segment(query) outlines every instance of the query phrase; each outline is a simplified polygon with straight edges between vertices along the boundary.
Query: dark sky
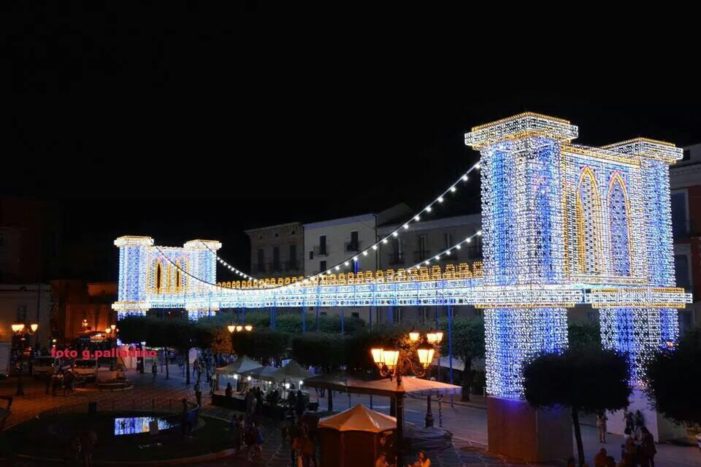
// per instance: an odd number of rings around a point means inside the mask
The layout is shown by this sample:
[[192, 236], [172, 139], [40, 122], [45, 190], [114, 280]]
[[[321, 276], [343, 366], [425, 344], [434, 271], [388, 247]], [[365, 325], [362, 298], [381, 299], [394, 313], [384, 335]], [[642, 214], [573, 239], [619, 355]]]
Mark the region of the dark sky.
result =
[[[557, 32], [517, 31], [512, 39], [477, 30], [478, 22], [462, 21], [453, 25], [429, 21], [441, 31], [434, 33], [425, 24], [369, 14], [352, 22], [336, 11], [322, 23], [299, 11], [279, 11], [265, 3], [245, 2], [220, 8], [212, 2], [94, 2], [20, 2], [22, 6], [4, 6], [0, 55], [0, 157], [3, 163], [0, 193], [58, 200], [63, 206], [67, 242], [94, 255], [93, 268], [85, 274], [113, 277], [113, 238], [123, 234], [149, 234], [162, 243], [179, 243], [192, 238], [217, 238], [225, 243], [223, 255], [242, 265], [248, 262], [244, 228], [296, 220], [309, 221], [380, 210], [402, 200], [417, 208], [433, 197], [478, 158], [463, 145], [463, 134], [472, 126], [528, 109], [569, 119], [580, 127], [580, 143], [598, 145], [642, 135], [683, 144], [701, 142], [701, 94], [685, 51], [662, 43], [660, 38], [625, 34], [599, 43], [589, 38], [550, 41]], [[472, 211], [479, 206], [477, 185], [459, 198], [444, 214]], [[685, 38], [665, 35], [664, 40], [686, 43]]]

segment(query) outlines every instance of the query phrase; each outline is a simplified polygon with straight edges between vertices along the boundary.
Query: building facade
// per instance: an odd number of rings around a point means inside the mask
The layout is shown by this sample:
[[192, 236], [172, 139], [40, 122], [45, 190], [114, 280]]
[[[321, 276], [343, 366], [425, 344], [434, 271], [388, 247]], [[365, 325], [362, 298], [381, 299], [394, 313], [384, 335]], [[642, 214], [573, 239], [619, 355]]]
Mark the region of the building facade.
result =
[[680, 325], [680, 333], [701, 325], [701, 303], [698, 298], [701, 293], [701, 143], [684, 148], [683, 159], [670, 168], [672, 227], [674, 242], [674, 263], [677, 285], [693, 293], [694, 303], [686, 308], [679, 311]]
[[245, 230], [250, 240], [251, 250], [251, 276], [256, 277], [267, 277], [300, 276], [304, 274], [304, 263], [303, 259], [304, 249], [304, 236], [302, 223], [296, 222]]
[[[411, 229], [379, 248], [379, 268], [383, 270], [394, 269], [406, 269], [435, 256], [474, 234], [481, 229], [481, 214], [470, 214], [423, 221], [412, 225]], [[434, 307], [398, 307], [394, 309], [386, 309], [377, 315], [377, 322], [414, 322], [429, 323], [440, 319], [445, 316], [445, 310]], [[432, 263], [442, 266], [446, 264], [473, 263], [482, 259], [482, 238], [477, 236], [468, 244], [448, 255], [442, 256], [441, 261]], [[472, 307], [461, 307], [455, 307], [455, 315], [464, 317], [480, 313]], [[386, 224], [378, 228], [378, 236], [384, 237], [390, 234], [401, 224]]]
[[[51, 288], [44, 284], [34, 283], [32, 284], [0, 284], [0, 373], [9, 374], [12, 354], [19, 349], [30, 346], [34, 349], [50, 348], [51, 329], [50, 322], [50, 314], [52, 305]], [[26, 325], [22, 335], [15, 335], [11, 327], [15, 323]], [[29, 334], [23, 334], [29, 331], [31, 324], [39, 324], [35, 333]]]

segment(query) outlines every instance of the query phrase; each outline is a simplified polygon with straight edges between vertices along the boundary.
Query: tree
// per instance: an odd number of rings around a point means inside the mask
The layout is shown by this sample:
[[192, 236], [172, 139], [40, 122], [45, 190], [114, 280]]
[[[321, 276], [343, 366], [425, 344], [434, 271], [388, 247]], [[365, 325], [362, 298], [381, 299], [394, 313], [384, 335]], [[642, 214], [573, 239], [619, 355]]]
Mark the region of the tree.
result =
[[129, 343], [144, 342], [142, 341], [150, 342], [150, 324], [151, 318], [144, 316], [127, 316], [119, 321], [119, 337], [122, 342]]
[[280, 359], [286, 355], [289, 342], [289, 335], [286, 333], [275, 331], [263, 328], [252, 332], [241, 332], [233, 334], [233, 348], [236, 353], [240, 355], [246, 355], [252, 358], [257, 359], [265, 363]]
[[322, 371], [328, 373], [338, 369], [346, 362], [346, 340], [348, 339], [341, 336], [323, 333], [309, 333], [292, 337], [291, 349], [293, 358], [300, 364], [320, 367]]
[[[485, 346], [484, 323], [483, 319], [479, 318], [464, 319], [454, 320], [452, 328], [452, 342], [453, 354], [463, 360], [465, 365], [462, 378], [462, 401], [470, 401], [470, 393], [474, 378], [474, 372], [472, 369], [472, 362], [473, 358], [483, 358], [485, 354]], [[444, 336], [442, 348], [442, 352], [444, 355], [448, 353], [448, 344], [447, 329], [444, 329]]]
[[577, 445], [580, 466], [584, 465], [584, 454], [579, 419], [579, 412], [594, 413], [607, 410], [618, 410], [627, 406], [631, 390], [629, 385], [630, 373], [627, 356], [615, 351], [593, 347], [569, 349], [561, 353], [542, 354], [525, 365], [523, 370], [525, 399], [534, 407], [550, 407], [558, 405], [570, 407]]
[[229, 354], [233, 353], [232, 337], [231, 334], [225, 326], [220, 328], [216, 328], [212, 330], [213, 335], [213, 339], [210, 347], [211, 347], [212, 351], [219, 354]]
[[687, 333], [676, 349], [669, 349], [661, 350], [655, 354], [648, 364], [646, 369], [647, 395], [660, 413], [678, 422], [701, 423], [701, 398], [699, 398], [699, 387], [701, 387], [701, 329], [696, 329]]

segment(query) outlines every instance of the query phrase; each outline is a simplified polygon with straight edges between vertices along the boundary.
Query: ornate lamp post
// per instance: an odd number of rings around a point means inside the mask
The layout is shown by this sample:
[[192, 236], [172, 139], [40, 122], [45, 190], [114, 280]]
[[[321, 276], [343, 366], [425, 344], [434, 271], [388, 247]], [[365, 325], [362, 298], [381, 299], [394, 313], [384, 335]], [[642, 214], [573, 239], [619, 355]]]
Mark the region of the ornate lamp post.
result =
[[18, 374], [16, 396], [24, 395], [22, 375], [23, 369], [23, 364], [26, 336], [35, 334], [39, 326], [37, 323], [31, 323], [28, 327], [22, 323], [15, 323], [10, 326], [16, 338], [19, 342], [19, 346], [17, 358], [17, 366]]
[[[386, 348], [378, 347], [370, 349], [373, 360], [377, 366], [381, 375], [396, 380], [397, 388], [401, 387], [403, 376], [411, 374], [420, 377], [425, 376], [430, 365], [439, 351], [439, 345], [442, 340], [443, 333], [439, 331], [430, 332], [422, 337], [420, 332], [410, 331], [399, 343], [398, 348]], [[395, 398], [397, 422], [397, 447], [400, 454], [403, 440], [403, 394], [399, 393]], [[431, 410], [431, 398], [429, 394], [427, 402], [426, 427], [433, 426], [433, 418]], [[401, 454], [398, 455], [401, 460]]]

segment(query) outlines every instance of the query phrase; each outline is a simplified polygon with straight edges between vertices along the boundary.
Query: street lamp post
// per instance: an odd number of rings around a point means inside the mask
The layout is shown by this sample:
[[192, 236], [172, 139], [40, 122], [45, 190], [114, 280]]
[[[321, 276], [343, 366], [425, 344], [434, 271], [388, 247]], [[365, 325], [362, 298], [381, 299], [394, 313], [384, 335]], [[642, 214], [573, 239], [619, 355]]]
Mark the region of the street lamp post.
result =
[[17, 366], [18, 374], [16, 394], [17, 396], [24, 395], [23, 382], [22, 378], [23, 370], [24, 349], [24, 345], [27, 335], [34, 335], [38, 329], [39, 325], [35, 323], [30, 324], [28, 328], [24, 323], [15, 323], [10, 326], [17, 340], [18, 338], [20, 343], [19, 348], [19, 352], [17, 356]]
[[[370, 349], [373, 360], [377, 366], [381, 375], [396, 380], [397, 388], [401, 387], [403, 376], [411, 374], [420, 377], [425, 376], [430, 365], [439, 351], [439, 346], [443, 336], [442, 331], [429, 332], [422, 337], [420, 332], [412, 331], [400, 340], [398, 348], [389, 348], [377, 347]], [[399, 392], [395, 397], [395, 409], [397, 420], [397, 442], [398, 458], [401, 462], [401, 451], [403, 439], [403, 404], [404, 394]], [[429, 394], [427, 402], [426, 427], [433, 426], [433, 418], [431, 410], [431, 397]]]

